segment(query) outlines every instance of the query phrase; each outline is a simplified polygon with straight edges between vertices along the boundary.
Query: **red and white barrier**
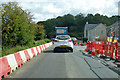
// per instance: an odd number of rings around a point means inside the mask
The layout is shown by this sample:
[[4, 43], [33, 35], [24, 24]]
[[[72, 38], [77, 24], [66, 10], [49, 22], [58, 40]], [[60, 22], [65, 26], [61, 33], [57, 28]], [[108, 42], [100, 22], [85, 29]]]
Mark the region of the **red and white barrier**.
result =
[[28, 53], [30, 57], [30, 59], [34, 57], [35, 56], [35, 52], [34, 54], [33, 49], [27, 49]]
[[17, 52], [13, 54], [8, 55], [4, 57], [1, 57], [0, 60], [0, 80], [3, 78], [1, 77], [5, 78], [6, 76], [14, 71], [19, 67], [21, 67], [22, 64], [27, 62], [28, 61], [32, 58], [36, 56], [44, 50], [52, 45], [52, 42], [48, 43], [35, 47], [21, 51]]
[[40, 47], [42, 53], [43, 49], [43, 46], [42, 45], [38, 46]]
[[41, 53], [41, 50], [39, 46], [37, 46], [39, 53]]
[[31, 59], [29, 53], [28, 55], [28, 51], [26, 50], [24, 50], [24, 53], [26, 57], [26, 60], [29, 61]]
[[37, 52], [37, 56], [39, 53], [38, 47], [35, 47]]
[[8, 63], [7, 57], [1, 57], [0, 60], [0, 80], [1, 80], [2, 76], [4, 79], [7, 75], [8, 74], [12, 73], [11, 72], [11, 69], [9, 64]]
[[23, 61], [21, 57], [19, 52], [15, 53], [14, 54], [15, 58], [19, 68], [20, 67], [21, 67], [22, 64], [23, 66]]
[[38, 53], [38, 51], [37, 53], [36, 47], [33, 47], [33, 48], [35, 55], [36, 57]]
[[20, 52], [20, 56], [24, 64], [25, 63], [26, 63], [27, 60], [25, 55], [24, 51], [20, 51], [19, 54]]
[[17, 61], [16, 60], [14, 54], [11, 54], [6, 56], [8, 61], [9, 66], [10, 64], [11, 69], [11, 73], [17, 69], [18, 67]]

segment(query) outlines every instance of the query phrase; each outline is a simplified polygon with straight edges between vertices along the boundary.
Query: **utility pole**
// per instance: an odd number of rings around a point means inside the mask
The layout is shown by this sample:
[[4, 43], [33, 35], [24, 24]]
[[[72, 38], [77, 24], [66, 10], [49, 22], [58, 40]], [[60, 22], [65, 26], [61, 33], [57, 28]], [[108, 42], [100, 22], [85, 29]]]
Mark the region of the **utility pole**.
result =
[[118, 30], [119, 28], [118, 33], [119, 41], [120, 43], [120, 21], [118, 21]]
[[118, 33], [119, 43], [120, 41], [120, 0], [118, 3], [118, 16], [119, 14], [118, 21]]

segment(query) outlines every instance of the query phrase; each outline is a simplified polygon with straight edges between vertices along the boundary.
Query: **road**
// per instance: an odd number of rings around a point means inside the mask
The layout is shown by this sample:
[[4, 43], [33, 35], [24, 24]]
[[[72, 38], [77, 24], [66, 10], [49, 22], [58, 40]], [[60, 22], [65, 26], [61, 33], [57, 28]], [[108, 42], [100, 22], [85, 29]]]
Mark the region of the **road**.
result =
[[6, 77], [8, 78], [101, 78], [118, 78], [118, 74], [114, 72], [107, 67], [102, 64], [96, 60], [90, 57], [84, 56], [79, 50], [83, 48], [75, 46], [74, 47], [74, 51], [73, 53], [69, 52], [65, 52], [53, 53], [53, 47], [48, 48], [48, 49], [34, 58], [32, 59], [17, 70], [11, 74]]

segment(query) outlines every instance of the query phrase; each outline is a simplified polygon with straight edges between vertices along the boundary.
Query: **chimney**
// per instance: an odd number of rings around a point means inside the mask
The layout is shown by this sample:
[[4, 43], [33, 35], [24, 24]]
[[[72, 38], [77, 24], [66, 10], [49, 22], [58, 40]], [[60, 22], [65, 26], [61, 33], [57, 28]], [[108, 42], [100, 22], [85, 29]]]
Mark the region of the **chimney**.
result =
[[88, 21], [85, 23], [88, 24]]

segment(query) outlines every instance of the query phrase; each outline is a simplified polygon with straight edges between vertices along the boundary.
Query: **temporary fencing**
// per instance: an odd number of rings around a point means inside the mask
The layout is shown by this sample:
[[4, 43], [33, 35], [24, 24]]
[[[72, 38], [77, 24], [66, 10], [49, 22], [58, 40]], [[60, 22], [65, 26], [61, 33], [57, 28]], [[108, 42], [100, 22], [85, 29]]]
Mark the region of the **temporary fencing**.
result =
[[86, 51], [91, 51], [91, 53], [94, 57], [96, 52], [99, 54], [104, 55], [107, 57], [114, 58], [118, 60], [120, 60], [120, 43], [116, 42], [117, 43], [109, 42], [95, 41], [87, 41], [87, 45], [85, 46], [87, 46], [85, 50]]
[[117, 43], [116, 46], [116, 51], [115, 52], [117, 61], [118, 60], [120, 60], [120, 43]]

